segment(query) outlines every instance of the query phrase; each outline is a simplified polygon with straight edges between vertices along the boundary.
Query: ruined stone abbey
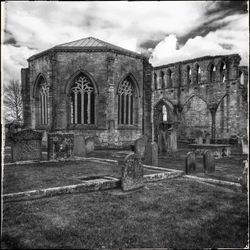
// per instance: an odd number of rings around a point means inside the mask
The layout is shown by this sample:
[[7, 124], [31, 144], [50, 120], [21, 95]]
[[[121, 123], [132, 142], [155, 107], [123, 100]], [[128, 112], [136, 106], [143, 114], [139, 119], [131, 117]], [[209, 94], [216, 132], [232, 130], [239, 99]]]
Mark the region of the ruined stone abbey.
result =
[[155, 141], [167, 150], [176, 150], [178, 141], [191, 141], [198, 136], [216, 141], [227, 141], [233, 138], [241, 137], [247, 134], [248, 114], [247, 94], [248, 74], [247, 67], [239, 66], [241, 58], [237, 54], [218, 56], [207, 56], [156, 67], [152, 67], [147, 57], [91, 37], [56, 46], [28, 58], [29, 67], [21, 70], [24, 108], [24, 127], [49, 132], [60, 131], [94, 137], [96, 145], [102, 147], [121, 147], [133, 144], [134, 140], [145, 134], [150, 140]]

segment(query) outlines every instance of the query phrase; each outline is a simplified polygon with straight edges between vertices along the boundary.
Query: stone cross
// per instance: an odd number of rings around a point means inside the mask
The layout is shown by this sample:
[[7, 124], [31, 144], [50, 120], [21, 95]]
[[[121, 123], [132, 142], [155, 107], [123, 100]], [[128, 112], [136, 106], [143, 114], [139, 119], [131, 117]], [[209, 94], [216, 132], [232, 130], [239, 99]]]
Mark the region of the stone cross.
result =
[[213, 152], [209, 151], [211, 150], [206, 150], [203, 155], [203, 162], [204, 172], [207, 173], [214, 173], [215, 171], [215, 160]]
[[132, 154], [127, 155], [124, 160], [123, 166], [122, 167], [122, 171], [121, 186], [123, 191], [128, 191], [140, 188], [144, 186], [143, 175], [143, 167], [141, 161], [141, 157], [136, 154], [132, 153]]
[[196, 157], [194, 152], [188, 152], [185, 158], [185, 173], [188, 174], [196, 171]]

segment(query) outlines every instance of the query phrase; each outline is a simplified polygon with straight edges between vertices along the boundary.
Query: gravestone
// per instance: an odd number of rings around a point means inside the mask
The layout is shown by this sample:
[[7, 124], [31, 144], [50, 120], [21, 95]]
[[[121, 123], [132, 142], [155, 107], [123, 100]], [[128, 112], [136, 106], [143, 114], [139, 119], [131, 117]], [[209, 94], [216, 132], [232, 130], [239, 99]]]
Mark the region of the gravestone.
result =
[[144, 158], [144, 162], [146, 165], [157, 166], [158, 166], [158, 147], [156, 143], [154, 142], [150, 142], [146, 144]]
[[185, 158], [185, 173], [188, 174], [196, 171], [196, 156], [194, 152], [188, 152], [186, 157]]
[[207, 173], [214, 173], [215, 171], [215, 160], [213, 152], [209, 150], [208, 150], [204, 152], [203, 158], [203, 162], [204, 172]]
[[248, 141], [246, 136], [242, 136], [244, 137], [241, 139], [242, 150], [242, 154], [248, 154], [249, 150]]
[[86, 150], [85, 139], [84, 135], [74, 135], [74, 142], [73, 151], [75, 156], [84, 156], [82, 157], [86, 156]]
[[242, 175], [242, 179], [241, 177], [240, 181], [242, 188], [242, 192], [246, 193], [248, 190], [248, 160], [243, 161], [244, 165], [245, 163], [244, 169]]
[[94, 137], [88, 137], [85, 141], [86, 148], [86, 152], [89, 153], [89, 152], [93, 152], [95, 148], [95, 142]]
[[195, 143], [198, 144], [203, 144], [203, 132], [200, 130], [195, 130], [194, 133], [195, 139]]
[[12, 161], [16, 161], [35, 160], [41, 160], [42, 158], [42, 144], [41, 146], [42, 140], [42, 132], [31, 130], [33, 129], [28, 129], [20, 131], [19, 131], [12, 134], [11, 138], [12, 144]]
[[145, 150], [146, 145], [145, 140], [144, 138], [140, 138], [136, 140], [134, 146], [134, 151], [140, 158], [144, 158]]
[[49, 160], [68, 159], [73, 157], [74, 156], [73, 152], [74, 138], [74, 134], [72, 133], [68, 133], [56, 132], [54, 133], [49, 133], [48, 136], [48, 158]]
[[136, 189], [141, 188], [144, 186], [143, 175], [143, 167], [142, 165], [140, 156], [134, 153], [127, 155], [124, 160], [123, 166], [122, 167], [122, 171], [121, 186], [123, 191], [128, 191]]

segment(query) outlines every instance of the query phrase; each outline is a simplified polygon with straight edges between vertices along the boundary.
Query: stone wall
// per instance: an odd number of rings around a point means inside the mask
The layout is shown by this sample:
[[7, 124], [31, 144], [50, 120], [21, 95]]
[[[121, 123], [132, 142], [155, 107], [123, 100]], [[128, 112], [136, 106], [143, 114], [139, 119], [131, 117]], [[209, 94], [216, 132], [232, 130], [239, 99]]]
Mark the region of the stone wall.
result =
[[[246, 77], [244, 79], [244, 84], [240, 84], [240, 78], [239, 74], [240, 70], [247, 76], [246, 67], [239, 67], [240, 57], [236, 54], [231, 55], [210, 57], [209, 56], [185, 61], [161, 66], [154, 68], [152, 80], [152, 87], [154, 91], [153, 106], [157, 105], [161, 99], [170, 103], [175, 107], [178, 112], [177, 116], [180, 123], [178, 134], [178, 138], [189, 137], [189, 127], [198, 128], [200, 123], [203, 131], [208, 129], [214, 138], [228, 138], [235, 135], [239, 136], [243, 133], [246, 133], [247, 121], [247, 113], [248, 115], [246, 95], [247, 83]], [[172, 72], [172, 82], [170, 82], [168, 74], [169, 70]], [[214, 74], [212, 77], [210, 69], [215, 66]], [[214, 76], [214, 80], [210, 79]], [[197, 70], [199, 65], [199, 71]]]
[[[24, 113], [25, 127], [53, 132], [54, 131], [74, 132], [88, 136], [94, 136], [99, 138], [95, 142], [100, 145], [115, 144], [113, 145], [131, 144], [144, 133], [144, 128], [148, 135], [151, 135], [150, 116], [150, 106], [149, 102], [151, 98], [151, 66], [144, 57], [138, 57], [109, 52], [73, 51], [51, 51], [29, 61], [29, 68], [22, 70], [22, 80], [24, 103]], [[70, 103], [69, 91], [75, 77], [81, 72], [87, 75], [92, 81], [95, 87], [95, 124], [71, 124]], [[135, 117], [133, 125], [118, 126], [118, 98], [117, 91], [119, 83], [124, 80], [128, 75], [134, 80], [136, 95], [134, 106]], [[37, 92], [40, 76], [44, 78], [49, 86], [49, 102], [48, 125], [41, 125], [39, 122], [39, 105]]]

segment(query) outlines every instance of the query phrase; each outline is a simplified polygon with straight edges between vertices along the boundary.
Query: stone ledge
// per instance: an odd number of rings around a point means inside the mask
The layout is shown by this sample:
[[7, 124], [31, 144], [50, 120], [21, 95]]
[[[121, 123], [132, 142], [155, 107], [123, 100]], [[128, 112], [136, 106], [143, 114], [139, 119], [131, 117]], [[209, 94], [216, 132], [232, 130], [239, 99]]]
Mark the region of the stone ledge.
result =
[[211, 184], [220, 185], [222, 186], [236, 189], [237, 191], [241, 191], [242, 187], [241, 184], [233, 182], [226, 181], [214, 179], [208, 178], [203, 178], [195, 176], [188, 175], [184, 175], [183, 177], [195, 180], [202, 182], [210, 183]]
[[181, 176], [185, 174], [184, 173], [183, 170], [181, 173], [181, 171], [179, 172], [167, 172], [152, 174], [148, 175], [144, 175], [144, 180], [145, 182], [149, 182], [158, 181], [166, 179], [176, 178]]
[[113, 178], [113, 180], [106, 180], [92, 181], [73, 185], [56, 187], [44, 189], [33, 190], [24, 192], [5, 194], [3, 196], [3, 201], [6, 202], [13, 201], [17, 201], [33, 199], [41, 198], [45, 197], [49, 197], [57, 195], [73, 193], [83, 193], [95, 191], [111, 189], [116, 188], [120, 186], [120, 180], [118, 179]]

